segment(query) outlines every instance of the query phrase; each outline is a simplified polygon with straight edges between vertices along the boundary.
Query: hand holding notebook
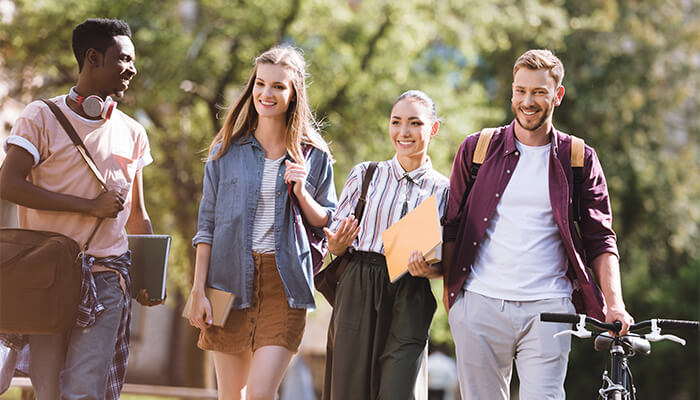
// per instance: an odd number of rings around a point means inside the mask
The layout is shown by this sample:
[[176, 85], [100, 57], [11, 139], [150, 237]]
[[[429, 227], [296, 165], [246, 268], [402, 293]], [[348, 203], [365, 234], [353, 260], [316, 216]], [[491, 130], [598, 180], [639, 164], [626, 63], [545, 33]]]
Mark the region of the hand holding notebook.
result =
[[[209, 287], [205, 287], [205, 295], [211, 306], [212, 318], [211, 325], [222, 327], [224, 326], [232, 307], [235, 297], [233, 293], [228, 292]], [[190, 296], [187, 301], [182, 314], [183, 317], [187, 318], [192, 308], [192, 302], [193, 304], [192, 296]]]
[[145, 235], [128, 235], [129, 248], [131, 251], [131, 265], [130, 272], [132, 284], [131, 285], [131, 294], [132, 298], [138, 298], [140, 292], [145, 289], [148, 294], [148, 300], [155, 304], [159, 304], [165, 299], [166, 293], [166, 286], [168, 257], [171, 241], [170, 235]]

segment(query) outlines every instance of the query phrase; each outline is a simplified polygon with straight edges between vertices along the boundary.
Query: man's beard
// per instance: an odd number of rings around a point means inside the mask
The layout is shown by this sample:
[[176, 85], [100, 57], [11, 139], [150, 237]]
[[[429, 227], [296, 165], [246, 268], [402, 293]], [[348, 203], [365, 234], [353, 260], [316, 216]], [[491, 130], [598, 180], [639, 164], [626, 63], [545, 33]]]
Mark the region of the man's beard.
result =
[[530, 131], [535, 131], [540, 128], [551, 114], [554, 104], [552, 103], [545, 108], [541, 117], [537, 120], [533, 122], [531, 127], [526, 125], [521, 119], [518, 111], [523, 112], [517, 107], [511, 104], [511, 109], [515, 117], [518, 124], [524, 129]]

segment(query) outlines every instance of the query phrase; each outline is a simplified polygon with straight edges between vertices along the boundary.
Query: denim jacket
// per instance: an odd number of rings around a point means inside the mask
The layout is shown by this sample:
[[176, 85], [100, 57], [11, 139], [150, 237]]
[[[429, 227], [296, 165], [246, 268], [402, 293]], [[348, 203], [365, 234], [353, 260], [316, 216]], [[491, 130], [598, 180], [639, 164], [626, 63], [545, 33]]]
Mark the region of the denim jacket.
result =
[[[253, 284], [254, 266], [252, 255], [252, 233], [263, 173], [265, 156], [263, 148], [253, 135], [232, 142], [226, 153], [218, 159], [206, 162], [202, 196], [198, 217], [198, 230], [192, 241], [194, 246], [200, 243], [209, 243], [212, 247], [206, 286], [235, 293], [234, 309], [250, 308]], [[284, 162], [280, 165], [276, 184], [277, 194], [275, 204], [274, 235], [276, 264], [282, 280], [290, 307], [297, 308], [315, 308], [312, 263], [310, 249], [299, 210], [295, 214], [292, 209], [284, 177], [286, 166]], [[329, 156], [315, 147], [306, 158], [307, 177], [306, 190], [327, 212], [330, 224], [337, 200], [333, 179], [333, 172]], [[288, 152], [284, 159], [292, 160]]]

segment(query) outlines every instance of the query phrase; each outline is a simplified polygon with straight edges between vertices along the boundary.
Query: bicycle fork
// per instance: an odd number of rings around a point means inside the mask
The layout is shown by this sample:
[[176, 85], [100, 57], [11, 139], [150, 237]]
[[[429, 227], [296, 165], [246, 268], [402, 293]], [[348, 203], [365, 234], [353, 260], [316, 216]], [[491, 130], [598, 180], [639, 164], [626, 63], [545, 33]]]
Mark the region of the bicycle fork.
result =
[[602, 399], [619, 400], [631, 400], [635, 399], [634, 393], [636, 388], [632, 387], [628, 392], [628, 378], [629, 370], [627, 362], [627, 355], [622, 345], [617, 344], [613, 344], [610, 349], [610, 376], [608, 376], [608, 370], [604, 371], [602, 378], [603, 382], [602, 388], [599, 390], [599, 394]]

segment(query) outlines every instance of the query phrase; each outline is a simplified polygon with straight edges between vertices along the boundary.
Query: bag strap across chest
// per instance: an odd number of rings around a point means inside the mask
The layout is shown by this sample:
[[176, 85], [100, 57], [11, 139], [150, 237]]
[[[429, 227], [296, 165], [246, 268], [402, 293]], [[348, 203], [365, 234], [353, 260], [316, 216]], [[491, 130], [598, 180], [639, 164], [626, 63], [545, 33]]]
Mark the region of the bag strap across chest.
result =
[[[65, 115], [54, 102], [45, 99], [41, 99], [49, 108], [56, 117], [66, 133], [70, 138], [79, 153], [102, 187], [103, 191], [108, 191], [106, 182], [96, 165], [90, 153]], [[86, 252], [94, 236], [102, 222], [104, 218], [99, 218], [83, 248], [83, 251]]]
[[362, 219], [367, 201], [366, 201], [368, 189], [374, 174], [377, 166], [377, 162], [370, 162], [364, 176], [361, 191], [360, 197], [356, 205], [354, 214], [359, 224]]

